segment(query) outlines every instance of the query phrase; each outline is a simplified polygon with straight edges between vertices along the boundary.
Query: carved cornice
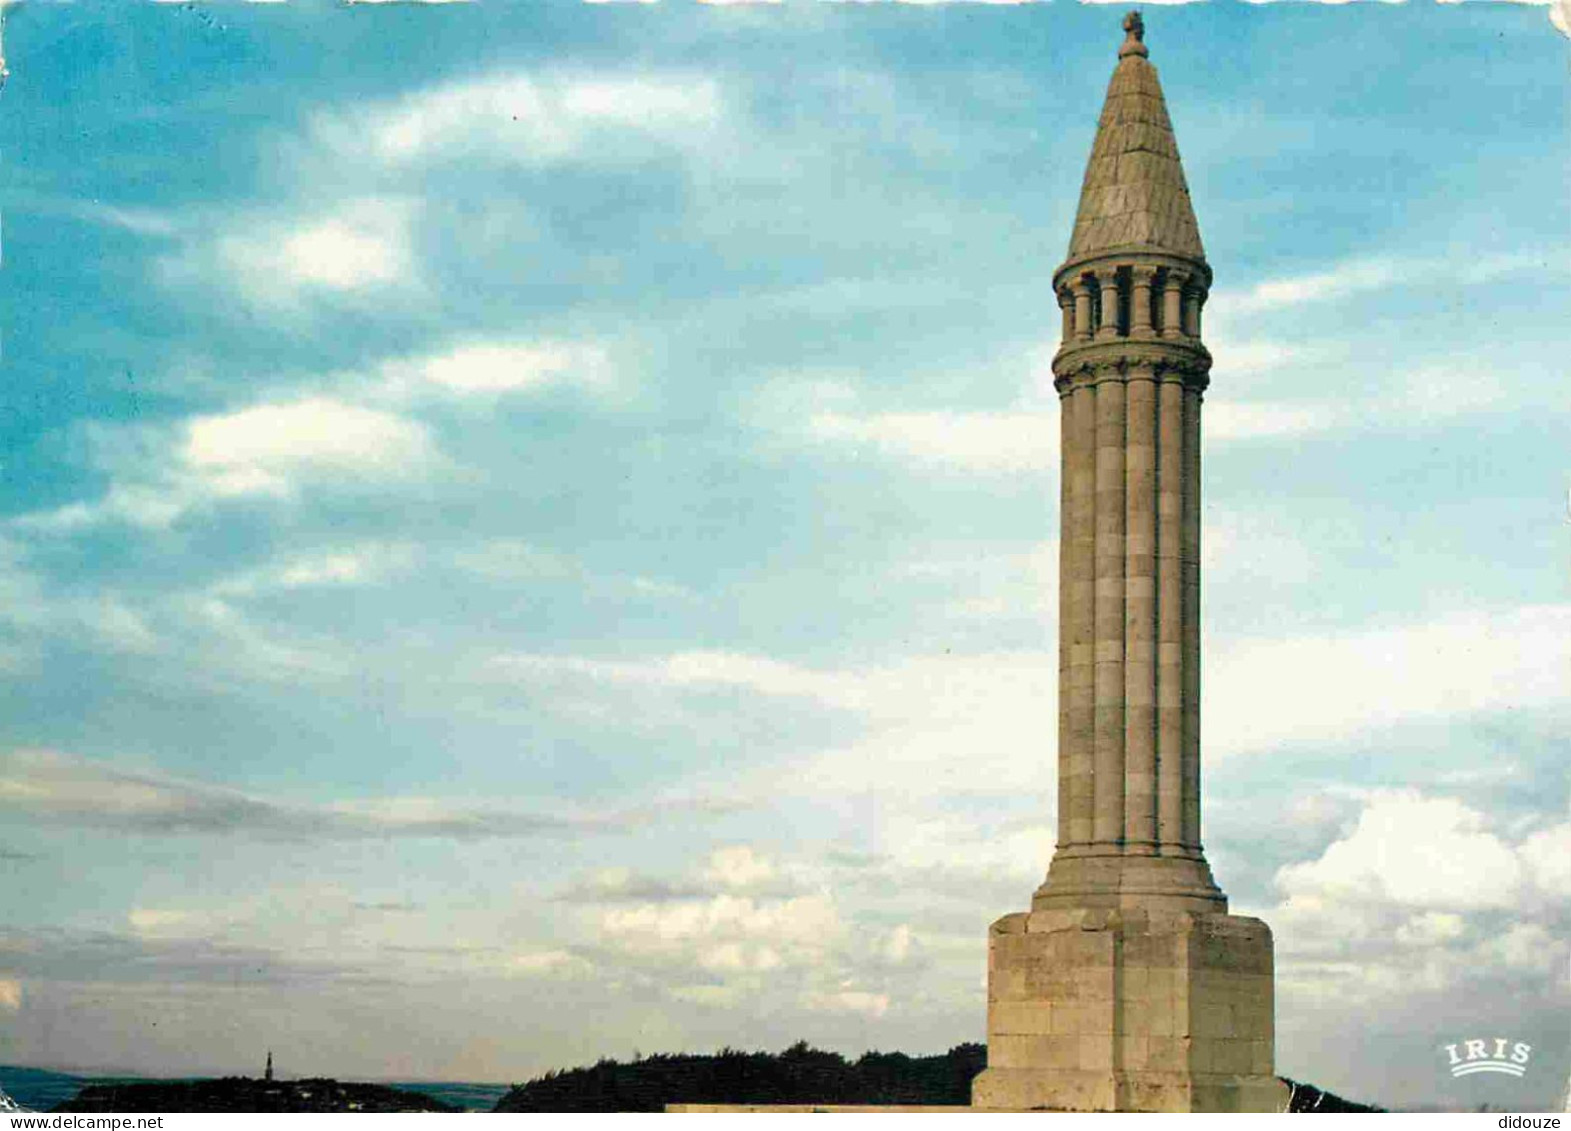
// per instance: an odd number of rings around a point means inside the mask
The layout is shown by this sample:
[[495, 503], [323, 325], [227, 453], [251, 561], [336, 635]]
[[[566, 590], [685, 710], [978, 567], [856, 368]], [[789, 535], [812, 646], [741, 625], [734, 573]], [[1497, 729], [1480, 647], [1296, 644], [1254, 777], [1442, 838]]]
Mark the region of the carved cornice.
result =
[[1121, 338], [1115, 340], [1067, 343], [1055, 357], [1052, 364], [1056, 388], [1061, 395], [1072, 388], [1108, 381], [1124, 381], [1143, 378], [1142, 370], [1149, 371], [1151, 380], [1180, 382], [1191, 391], [1202, 392], [1208, 387], [1212, 357], [1198, 341], [1149, 340]]

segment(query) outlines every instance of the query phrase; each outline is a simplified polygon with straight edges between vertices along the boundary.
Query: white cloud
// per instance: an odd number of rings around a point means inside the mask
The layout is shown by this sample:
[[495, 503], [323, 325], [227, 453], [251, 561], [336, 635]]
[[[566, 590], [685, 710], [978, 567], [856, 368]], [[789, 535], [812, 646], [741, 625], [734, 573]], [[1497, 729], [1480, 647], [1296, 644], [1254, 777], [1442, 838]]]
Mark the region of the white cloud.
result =
[[[1056, 754], [1057, 655], [1041, 650], [920, 656], [881, 665], [809, 668], [765, 657], [726, 653], [678, 653], [633, 661], [510, 654], [494, 662], [505, 677], [540, 682], [601, 705], [609, 718], [635, 687], [682, 694], [729, 686], [764, 697], [792, 698], [840, 713], [830, 734], [778, 764], [763, 764], [727, 783], [739, 796], [843, 804], [856, 797], [908, 808], [925, 798], [991, 794], [1038, 797], [1050, 790]], [[1238, 640], [1208, 653], [1204, 682], [1207, 753], [1213, 759], [1267, 751], [1287, 744], [1324, 743], [1396, 726], [1515, 709], [1543, 709], [1565, 701], [1564, 672], [1571, 669], [1571, 607], [1556, 606], [1461, 614], [1424, 623], [1300, 638]], [[1300, 574], [1314, 566], [1289, 538], [1273, 553]], [[904, 853], [923, 840], [919, 829], [904, 829], [899, 838]], [[1034, 831], [1019, 847], [1022, 861], [1040, 856]], [[674, 710], [669, 694], [650, 702]], [[1044, 798], [1044, 820], [1051, 815], [1051, 798]], [[893, 810], [879, 816], [890, 830]]]
[[[42, 639], [57, 635], [86, 640], [116, 653], [150, 653], [158, 649], [160, 636], [145, 610], [136, 608], [129, 598], [102, 586], [96, 591], [57, 593], [46, 582], [46, 577], [36, 572], [22, 547], [0, 537], [0, 620], [24, 635]], [[29, 649], [13, 649], [8, 641], [0, 647], [0, 669], [22, 661]]]
[[70, 531], [109, 522], [164, 529], [192, 512], [229, 498], [266, 496], [290, 498], [303, 486], [333, 482], [386, 486], [409, 483], [453, 466], [440, 453], [427, 427], [399, 405], [375, 404], [382, 378], [356, 374], [337, 380], [335, 391], [261, 401], [228, 411], [192, 416], [171, 424], [83, 424], [80, 430], [91, 468], [109, 478], [108, 488], [96, 500], [75, 502], [8, 520], [10, 525], [25, 531]]
[[850, 730], [862, 737], [812, 753], [787, 767], [767, 766], [742, 778], [744, 790], [789, 796], [834, 796], [844, 793], [887, 792], [897, 780], [907, 797], [925, 797], [949, 791], [1041, 789], [1050, 773], [1053, 725], [1057, 680], [1056, 658], [1045, 651], [915, 657], [884, 666], [814, 669], [752, 655], [715, 652], [678, 653], [635, 661], [510, 654], [494, 658], [492, 668], [510, 679], [588, 682], [588, 692], [611, 708], [625, 686], [699, 692], [709, 688], [732, 687], [766, 697], [795, 698], [860, 717]]
[[83, 202], [72, 205], [73, 214], [91, 222], [106, 224], [137, 235], [158, 238], [169, 238], [179, 234], [180, 227], [174, 218], [168, 214], [144, 208], [125, 207], [95, 202]]
[[1466, 924], [1463, 916], [1452, 912], [1427, 911], [1410, 918], [1399, 927], [1394, 937], [1400, 945], [1415, 947], [1430, 947], [1447, 944], [1462, 938], [1466, 932]]
[[833, 673], [839, 704], [860, 710], [863, 734], [853, 740], [824, 749], [789, 767], [763, 769], [759, 787], [779, 796], [804, 795], [825, 798], [873, 794], [908, 803], [917, 798], [985, 793], [1035, 794], [1050, 784], [1055, 749], [1057, 672], [1056, 656], [1049, 652], [1025, 651], [916, 657], [890, 665]]
[[1275, 585], [1287, 585], [1314, 579], [1318, 565], [1315, 550], [1279, 511], [1218, 510], [1206, 514], [1201, 554], [1205, 581], [1214, 593], [1233, 585], [1246, 586], [1269, 577]]
[[1520, 922], [1512, 924], [1501, 934], [1484, 939], [1477, 951], [1479, 959], [1486, 967], [1498, 970], [1525, 972], [1547, 978], [1562, 974], [1566, 968], [1567, 944], [1562, 934], [1536, 922]]
[[[735, 845], [711, 852], [681, 879], [664, 880], [622, 868], [603, 871], [572, 885], [573, 903], [585, 909], [578, 925], [594, 947], [603, 975], [658, 985], [666, 998], [717, 1008], [746, 1007], [748, 1017], [784, 1018], [794, 1012], [860, 1015], [873, 1021], [896, 1009], [904, 1013], [953, 1008], [956, 981], [951, 970], [934, 967], [932, 935], [905, 917], [890, 925], [891, 910], [912, 894], [921, 911], [931, 912], [935, 897], [931, 871], [895, 873], [798, 856], [781, 859], [765, 855], [757, 845]], [[983, 951], [982, 924], [989, 909], [977, 911], [978, 931], [968, 933], [958, 949], [943, 935], [936, 950], [957, 959], [967, 975], [958, 981], [969, 1009], [973, 970]], [[861, 914], [847, 917], [840, 900], [853, 901]], [[963, 889], [974, 898], [975, 884]]]
[[858, 691], [835, 673], [816, 671], [753, 655], [702, 651], [677, 653], [642, 661], [611, 661], [568, 656], [548, 656], [528, 654], [506, 654], [494, 658], [491, 665], [499, 671], [525, 677], [548, 676], [577, 677], [610, 687], [621, 683], [676, 688], [739, 687], [762, 695], [809, 698], [826, 704], [856, 706], [860, 701]]
[[233, 679], [319, 685], [343, 679], [359, 666], [353, 650], [339, 641], [287, 625], [261, 626], [217, 590], [179, 595], [167, 604], [185, 632], [186, 659], [199, 661], [181, 674], [184, 681], [198, 685], [209, 679]]
[[293, 234], [286, 239], [280, 250], [281, 261], [300, 282], [341, 290], [388, 284], [401, 278], [408, 270], [407, 249], [388, 235], [354, 219], [336, 217]]
[[71, 531], [107, 522], [122, 522], [135, 526], [162, 528], [169, 526], [188, 510], [194, 502], [193, 498], [168, 486], [132, 483], [113, 483], [101, 499], [91, 502], [74, 502], [47, 511], [19, 516], [14, 522], [19, 529], [31, 531]]
[[758, 854], [751, 846], [743, 844], [718, 848], [712, 853], [704, 874], [705, 879], [729, 889], [746, 889], [774, 879], [777, 874], [775, 866], [766, 858]]
[[491, 397], [564, 385], [573, 385], [603, 391], [609, 387], [611, 374], [609, 358], [604, 348], [595, 343], [554, 340], [486, 341], [469, 343], [423, 357], [390, 362], [382, 366], [379, 392], [402, 398], [434, 391], [462, 397]]
[[[890, 1004], [889, 994], [850, 989], [843, 989], [827, 993], [809, 993], [803, 996], [802, 1003], [809, 1010], [819, 1012], [860, 1014], [872, 1018], [880, 1018], [888, 1011]], [[915, 0], [900, 0], [909, 3]]]
[[1335, 407], [1318, 403], [1284, 403], [1233, 401], [1220, 398], [1209, 398], [1202, 413], [1205, 439], [1210, 442], [1224, 442], [1241, 439], [1289, 436], [1319, 431], [1333, 426], [1337, 419]]
[[290, 402], [261, 404], [230, 413], [196, 418], [187, 424], [180, 457], [216, 495], [275, 494], [287, 491], [301, 473], [333, 472], [380, 478], [404, 478], [431, 465], [435, 451], [425, 428], [417, 422], [391, 413], [321, 397]]
[[1214, 303], [1230, 319], [1236, 316], [1346, 298], [1391, 287], [1428, 284], [1433, 278], [1448, 278], [1475, 285], [1492, 282], [1525, 271], [1558, 270], [1552, 265], [1564, 261], [1560, 254], [1547, 248], [1520, 252], [1508, 252], [1462, 261], [1438, 256], [1374, 257], [1344, 261], [1317, 272], [1266, 280], [1244, 291], [1220, 290], [1207, 303]]
[[[1376, 794], [1366, 805], [1352, 834], [1331, 844], [1318, 860], [1284, 867], [1277, 875], [1277, 885], [1292, 898], [1320, 901], [1359, 901], [1437, 911], [1462, 911], [1512, 908], [1520, 902], [1524, 871], [1515, 851], [1487, 828], [1483, 815], [1452, 798], [1429, 798], [1412, 791]], [[1438, 920], [1426, 920], [1432, 933]]]
[[[986, 474], [1057, 472], [1061, 419], [1056, 402], [1027, 408], [1030, 393], [1019, 408], [990, 412], [945, 411], [858, 413], [849, 408], [855, 396], [838, 384], [815, 383], [799, 388], [794, 398], [776, 396], [776, 409], [806, 409], [808, 435], [819, 440], [869, 448], [885, 456], [923, 466]], [[1367, 385], [1359, 398], [1288, 400], [1238, 399], [1235, 386], [1221, 385], [1206, 399], [1203, 428], [1207, 445], [1286, 438], [1335, 430], [1363, 430], [1405, 427], [1511, 407], [1510, 392], [1499, 378], [1451, 367], [1430, 366]], [[1245, 341], [1219, 362], [1219, 378], [1244, 377], [1302, 363], [1325, 354], [1283, 343]]]
[[129, 652], [152, 652], [158, 645], [159, 638], [142, 614], [126, 604], [119, 598], [106, 594], [96, 599], [78, 604], [75, 608], [89, 634], [115, 650]]
[[1430, 365], [1367, 386], [1357, 399], [1281, 401], [1230, 399], [1225, 392], [1207, 397], [1203, 425], [1207, 443], [1295, 436], [1324, 431], [1406, 428], [1515, 407], [1510, 390], [1500, 378], [1485, 372]]
[[1328, 846], [1317, 859], [1285, 865], [1276, 874], [1281, 903], [1263, 914], [1277, 937], [1279, 1003], [1288, 1017], [1308, 1018], [1335, 1003], [1353, 1025], [1361, 1013], [1388, 1018], [1426, 998], [1464, 999], [1474, 986], [1481, 1009], [1490, 1001], [1517, 1002], [1549, 992], [1571, 956], [1562, 925], [1567, 892], [1548, 890], [1560, 882], [1563, 865], [1552, 856], [1571, 834], [1568, 824], [1517, 842], [1479, 810], [1455, 798], [1428, 796], [1413, 790], [1379, 790], [1363, 793], [1363, 807], [1355, 827]]
[[1344, 262], [1324, 271], [1270, 280], [1257, 284], [1242, 294], [1224, 292], [1213, 299], [1232, 315], [1244, 314], [1339, 298], [1356, 293], [1384, 288], [1403, 278], [1405, 274], [1397, 262], [1386, 258]]
[[819, 412], [809, 419], [810, 434], [825, 439], [867, 444], [892, 455], [930, 464], [988, 473], [1007, 473], [1056, 469], [1060, 426], [1055, 411], [1004, 411], [987, 413], [917, 412], [854, 415], [836, 412]]
[[598, 915], [604, 938], [632, 951], [689, 950], [693, 944], [703, 944], [705, 948], [724, 942], [757, 941], [771, 945], [797, 963], [808, 962], [825, 951], [843, 929], [833, 902], [827, 895], [817, 894], [772, 900], [761, 900], [746, 896], [722, 894], [710, 898], [607, 908]]
[[1537, 887], [1547, 898], [1571, 902], [1571, 823], [1564, 823], [1533, 833], [1520, 847], [1520, 855], [1527, 870]]
[[410, 284], [417, 280], [410, 237], [415, 208], [407, 201], [370, 198], [348, 202], [330, 213], [273, 221], [252, 218], [244, 229], [221, 238], [214, 247], [220, 264], [246, 296], [265, 304], [295, 304], [307, 300], [312, 292], [357, 292]]
[[410, 569], [420, 557], [420, 549], [411, 544], [369, 542], [339, 547], [309, 554], [291, 555], [276, 562], [223, 579], [210, 587], [213, 593], [221, 595], [244, 595], [271, 590], [352, 586], [371, 583]]
[[1285, 640], [1245, 640], [1209, 650], [1203, 686], [1208, 751], [1215, 755], [1268, 749], [1286, 742], [1323, 740], [1381, 728], [1407, 719], [1444, 719], [1480, 712], [1542, 707], [1566, 701], [1565, 673], [1571, 669], [1571, 606], [1539, 606], [1497, 611], [1460, 612], [1432, 622]]
[[912, 559], [898, 568], [899, 577], [940, 585], [951, 594], [943, 607], [947, 614], [969, 620], [1035, 620], [1041, 625], [1045, 640], [1057, 614], [1059, 551], [1058, 539], [1049, 539], [1018, 549], [989, 550], [973, 545], [945, 549]]
[[438, 158], [485, 157], [508, 163], [544, 165], [587, 151], [596, 130], [630, 131], [673, 142], [701, 134], [718, 121], [721, 111], [720, 92], [712, 77], [675, 74], [582, 75], [505, 73], [450, 82], [418, 91], [394, 102], [317, 119], [316, 135], [332, 149], [363, 152], [392, 165]]
[[1312, 358], [1322, 357], [1322, 353], [1298, 343], [1261, 339], [1234, 340], [1214, 332], [1206, 332], [1206, 344], [1214, 359], [1213, 379], [1226, 379], [1230, 383], [1234, 378], [1250, 376], [1304, 363]]

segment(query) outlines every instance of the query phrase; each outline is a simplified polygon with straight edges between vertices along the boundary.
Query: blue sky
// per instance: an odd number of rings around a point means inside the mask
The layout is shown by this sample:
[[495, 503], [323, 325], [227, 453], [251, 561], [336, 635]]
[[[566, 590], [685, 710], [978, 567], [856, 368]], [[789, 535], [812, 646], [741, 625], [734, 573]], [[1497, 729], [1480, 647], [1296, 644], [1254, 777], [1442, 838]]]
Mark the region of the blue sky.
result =
[[[1118, 8], [1072, 4], [596, 4], [15, 4], [4, 9], [0, 635], [0, 1062], [171, 1073], [254, 1071], [271, 1046], [284, 1073], [511, 1080], [605, 1055], [730, 1046], [931, 1050], [982, 1037], [986, 923], [1026, 904], [1053, 847], [1057, 502], [1052, 273], [1064, 255], [1085, 156], [1120, 37]], [[1570, 1068], [1571, 807], [1566, 765], [1571, 617], [1566, 309], [1571, 306], [1571, 82], [1565, 12], [1510, 4], [1234, 4], [1149, 8], [1146, 19], [1216, 281], [1207, 310], [1205, 682], [1206, 844], [1223, 889], [1276, 931], [1280, 1071], [1384, 1103], [1510, 1103], [1556, 1096]], [[1498, 1033], [1539, 1048], [1524, 1082], [1450, 1081], [1438, 1045]]]

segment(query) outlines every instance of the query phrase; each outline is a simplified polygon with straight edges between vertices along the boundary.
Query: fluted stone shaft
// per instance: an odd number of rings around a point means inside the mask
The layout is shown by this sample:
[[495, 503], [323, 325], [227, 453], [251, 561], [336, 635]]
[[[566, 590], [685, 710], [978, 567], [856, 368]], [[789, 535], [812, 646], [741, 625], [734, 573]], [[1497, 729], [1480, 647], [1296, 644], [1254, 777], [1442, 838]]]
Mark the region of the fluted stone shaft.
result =
[[1063, 398], [1061, 447], [1065, 471], [1061, 481], [1062, 516], [1060, 546], [1060, 750], [1066, 752], [1060, 767], [1060, 843], [1089, 842], [1092, 838], [1093, 739], [1095, 710], [1094, 627], [1095, 557], [1095, 387], [1085, 386], [1071, 391]]
[[1201, 397], [1197, 391], [1185, 391], [1183, 459], [1185, 463], [1183, 521], [1181, 537], [1182, 583], [1183, 744], [1181, 757], [1182, 775], [1182, 846], [1200, 850], [1200, 690], [1201, 668], [1200, 626], [1201, 434]]
[[1167, 847], [1198, 850], [1199, 666], [1199, 451], [1201, 394], [1184, 374], [1145, 362], [1084, 373], [1061, 384], [1060, 691], [1060, 845], [1155, 854]]
[[1158, 844], [1171, 848], [1182, 843], [1182, 798], [1181, 753], [1183, 746], [1184, 685], [1181, 538], [1185, 496], [1183, 447], [1185, 395], [1181, 382], [1168, 380], [1159, 385], [1157, 500], [1158, 539], [1157, 544], [1158, 640], [1157, 653], [1157, 739], [1156, 752]]
[[1095, 384], [1095, 529], [1094, 656], [1095, 660], [1094, 801], [1093, 841], [1113, 846], [1122, 840], [1124, 817], [1124, 742], [1125, 518], [1126, 388], [1122, 381], [1114, 380]]
[[1060, 663], [1058, 746], [1058, 847], [1036, 907], [1123, 904], [1151, 898], [1172, 908], [1213, 911], [1226, 905], [1203, 860], [1200, 813], [1200, 421], [1211, 360], [1200, 339], [1200, 309], [1212, 281], [1156, 73], [1138, 39], [1121, 47], [1084, 179], [1068, 257], [1052, 279], [1063, 316], [1063, 343], [1052, 365], [1061, 402]]
[[[1163, 885], [1163, 858], [1183, 865], [1170, 881], [1190, 899], [1220, 899], [1204, 866], [1200, 837], [1200, 428], [1204, 367], [1195, 344], [1170, 345], [1147, 325], [1142, 336], [1121, 335], [1117, 343], [1072, 337], [1069, 352], [1090, 355], [1060, 369], [1061, 425], [1060, 637], [1058, 849], [1044, 893], [1064, 896], [1134, 883]], [[1119, 860], [1148, 859], [1138, 881], [1124, 875]]]
[[1096, 470], [1097, 388], [1087, 383], [1065, 391], [1062, 398], [1061, 437], [1060, 627], [1060, 781], [1059, 843], [1066, 844], [1089, 843], [1093, 838], [1095, 800], [1093, 795], [1096, 704]]
[[1126, 385], [1125, 528], [1126, 543], [1124, 589], [1125, 617], [1124, 640], [1124, 783], [1125, 809], [1123, 839], [1126, 851], [1153, 852], [1155, 847], [1157, 598], [1155, 573], [1157, 529], [1156, 491], [1157, 403], [1154, 368], [1147, 366], [1130, 371]]

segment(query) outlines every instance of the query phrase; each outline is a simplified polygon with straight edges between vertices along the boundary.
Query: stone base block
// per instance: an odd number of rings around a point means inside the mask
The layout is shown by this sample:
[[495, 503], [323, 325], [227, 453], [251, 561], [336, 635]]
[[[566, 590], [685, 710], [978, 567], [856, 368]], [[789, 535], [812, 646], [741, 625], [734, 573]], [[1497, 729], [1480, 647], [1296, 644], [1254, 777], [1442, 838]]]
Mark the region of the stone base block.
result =
[[1027, 1069], [996, 1069], [990, 1067], [973, 1082], [972, 1110], [1000, 1111], [1239, 1112], [1286, 1112], [1290, 1095], [1289, 1086], [1278, 1078], [1257, 1076], [1199, 1076], [1147, 1073], [1098, 1073]]
[[993, 925], [989, 943], [988, 1067], [973, 1084], [973, 1107], [1121, 1111], [1272, 1111], [1285, 1109], [1286, 1091], [1274, 1074], [1273, 956], [1270, 929], [1260, 920], [1232, 915], [1156, 909], [1048, 909], [1008, 916]]

